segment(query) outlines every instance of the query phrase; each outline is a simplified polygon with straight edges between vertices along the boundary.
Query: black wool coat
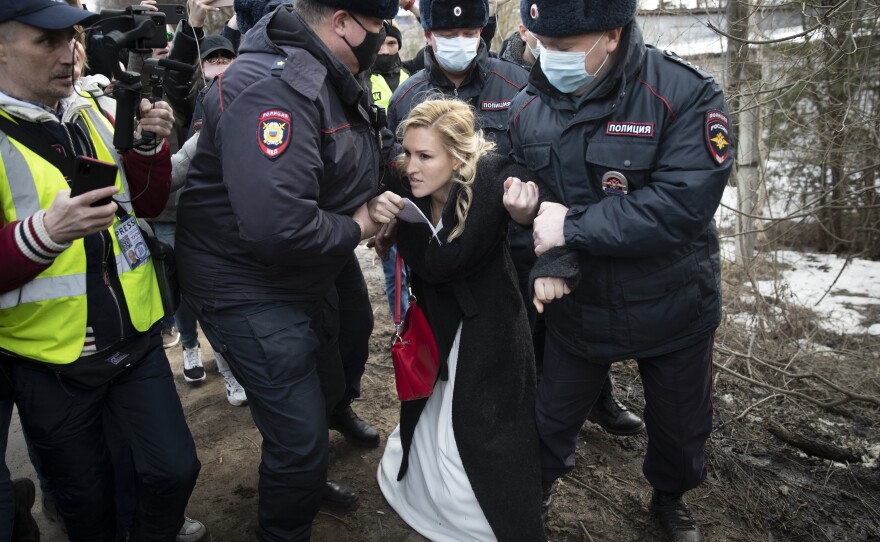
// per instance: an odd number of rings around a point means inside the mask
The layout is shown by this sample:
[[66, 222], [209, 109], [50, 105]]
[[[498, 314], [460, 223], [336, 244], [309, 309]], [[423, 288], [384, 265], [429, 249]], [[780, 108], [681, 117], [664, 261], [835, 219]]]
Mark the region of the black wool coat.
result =
[[[489, 154], [480, 160], [473, 188], [473, 198], [462, 235], [450, 242], [445, 239], [457, 223], [454, 207], [459, 188], [453, 187], [442, 215], [444, 230], [439, 234], [442, 244], [433, 239], [427, 225], [401, 222], [397, 238], [398, 249], [411, 269], [413, 290], [432, 327], [442, 364], [440, 378], [446, 378], [446, 360], [460, 322], [462, 326], [452, 410], [452, 424], [462, 462], [477, 499], [498, 541], [546, 541], [540, 517], [540, 477], [539, 448], [534, 411], [536, 382], [531, 335], [506, 239], [509, 216], [502, 202], [504, 180], [510, 175], [528, 179], [531, 174], [501, 155]], [[410, 444], [425, 400], [401, 403], [401, 434], [405, 456], [397, 479], [406, 475]], [[430, 216], [430, 197], [414, 198], [405, 179], [401, 185], [389, 188], [413, 200], [426, 216]]]

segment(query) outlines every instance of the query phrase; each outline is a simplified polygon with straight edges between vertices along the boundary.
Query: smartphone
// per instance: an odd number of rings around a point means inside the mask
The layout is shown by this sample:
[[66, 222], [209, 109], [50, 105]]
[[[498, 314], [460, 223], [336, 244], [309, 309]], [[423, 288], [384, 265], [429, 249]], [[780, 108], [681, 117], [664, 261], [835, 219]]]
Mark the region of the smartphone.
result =
[[161, 12], [165, 14], [165, 24], [174, 25], [176, 26], [180, 21], [187, 18], [185, 5], [175, 4], [156, 4], [155, 7]]
[[[71, 189], [71, 198], [94, 190], [115, 185], [118, 170], [116, 165], [112, 163], [108, 163], [84, 156], [77, 156], [75, 160], [74, 172], [73, 177], [70, 183]], [[91, 204], [92, 208], [104, 205], [112, 201], [112, 197], [107, 197]]]

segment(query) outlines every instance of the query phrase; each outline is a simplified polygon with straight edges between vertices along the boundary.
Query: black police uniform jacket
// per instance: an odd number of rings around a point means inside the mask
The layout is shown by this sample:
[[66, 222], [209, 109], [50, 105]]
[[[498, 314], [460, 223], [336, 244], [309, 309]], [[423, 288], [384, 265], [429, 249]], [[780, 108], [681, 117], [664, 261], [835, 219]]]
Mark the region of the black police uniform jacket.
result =
[[733, 158], [726, 105], [720, 86], [708, 75], [674, 55], [645, 45], [635, 22], [623, 31], [617, 65], [579, 106], [549, 84], [538, 62], [531, 72], [529, 86], [515, 98], [510, 110], [513, 157], [540, 178], [543, 199], [558, 202], [569, 208], [564, 224], [565, 247], [578, 251], [581, 281], [576, 291], [546, 307], [547, 329], [568, 351], [601, 362], [659, 355], [689, 346], [718, 327], [721, 310], [719, 240], [713, 218], [729, 176]]
[[290, 7], [281, 7], [250, 30], [242, 43], [239, 57], [208, 91], [204, 101], [205, 118], [198, 146], [179, 205], [176, 243], [183, 291], [210, 298], [259, 299], [312, 302], [324, 297], [360, 240], [360, 229], [350, 216], [378, 190], [382, 158], [366, 91], [348, 69], [337, 60]]
[[[462, 235], [447, 243], [447, 237], [457, 223], [454, 206], [460, 188], [454, 185], [442, 213], [443, 229], [439, 234], [442, 244], [433, 239], [427, 225], [400, 222], [396, 245], [411, 270], [413, 292], [426, 314], [436, 340], [441, 363], [441, 378], [447, 378], [446, 363], [458, 326], [462, 326], [452, 407], [452, 425], [462, 463], [475, 495], [498, 541], [529, 542], [546, 540], [540, 518], [541, 498], [539, 448], [534, 409], [536, 380], [531, 335], [506, 240], [509, 216], [503, 205], [503, 182], [509, 175], [527, 179], [529, 173], [505, 157], [490, 153], [479, 161], [473, 189], [473, 197]], [[404, 456], [398, 479], [406, 475], [410, 444], [426, 399], [401, 403], [401, 434]], [[406, 181], [389, 182], [390, 189], [413, 200], [426, 216], [430, 216], [430, 197], [414, 198]]]
[[460, 86], [456, 88], [442, 71], [430, 47], [425, 48], [425, 68], [415, 73], [395, 90], [389, 103], [387, 121], [389, 129], [396, 135], [396, 129], [414, 107], [439, 91], [446, 96], [458, 98], [469, 103], [475, 110], [478, 129], [482, 129], [485, 137], [497, 144], [496, 153], [507, 156], [510, 149], [508, 134], [508, 112], [512, 100], [528, 82], [528, 72], [515, 64], [489, 56], [485, 42], [481, 42], [473, 66]]

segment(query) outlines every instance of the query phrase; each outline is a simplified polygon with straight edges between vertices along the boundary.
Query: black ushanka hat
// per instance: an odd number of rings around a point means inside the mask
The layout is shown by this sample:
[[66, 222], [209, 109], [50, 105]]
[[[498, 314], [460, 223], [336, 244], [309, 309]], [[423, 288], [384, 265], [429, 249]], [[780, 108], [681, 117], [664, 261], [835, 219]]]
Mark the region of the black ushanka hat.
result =
[[625, 26], [634, 19], [638, 0], [521, 0], [520, 7], [521, 18], [525, 27], [533, 34], [550, 37], [565, 37], [605, 31]]
[[489, 5], [488, 0], [420, 0], [419, 7], [422, 25], [427, 30], [442, 30], [460, 28], [482, 28], [488, 23]]

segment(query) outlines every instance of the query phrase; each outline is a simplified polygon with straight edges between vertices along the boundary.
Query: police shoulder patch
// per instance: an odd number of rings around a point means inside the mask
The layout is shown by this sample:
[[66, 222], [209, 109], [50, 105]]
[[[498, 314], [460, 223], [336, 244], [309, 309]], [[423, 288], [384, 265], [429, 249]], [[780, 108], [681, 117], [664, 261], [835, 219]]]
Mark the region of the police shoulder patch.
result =
[[705, 137], [709, 152], [713, 159], [719, 164], [723, 164], [730, 157], [730, 133], [728, 116], [722, 111], [718, 110], [710, 110], [706, 113], [705, 126]]
[[264, 155], [273, 160], [279, 157], [286, 149], [290, 141], [292, 124], [290, 113], [286, 111], [277, 109], [273, 109], [262, 112], [259, 116], [257, 131], [257, 138], [260, 149]]

